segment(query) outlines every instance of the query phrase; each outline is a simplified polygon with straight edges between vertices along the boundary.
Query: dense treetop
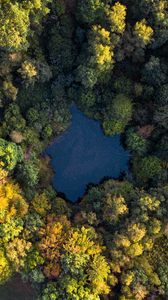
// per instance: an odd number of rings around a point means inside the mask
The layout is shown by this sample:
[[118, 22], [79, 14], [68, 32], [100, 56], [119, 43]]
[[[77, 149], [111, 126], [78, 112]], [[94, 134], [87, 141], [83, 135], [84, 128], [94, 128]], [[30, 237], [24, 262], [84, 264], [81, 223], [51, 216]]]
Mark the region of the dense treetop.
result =
[[[168, 0], [122, 0], [118, 1], [106, 0], [0, 0], [0, 7], [0, 283], [3, 284], [16, 272], [20, 273], [23, 279], [29, 281], [38, 292], [38, 300], [106, 300], [110, 299], [129, 300], [154, 299], [168, 299], [168, 226], [167, 222], [168, 196], [168, 37]], [[100, 121], [105, 135], [121, 134], [123, 144], [132, 154], [130, 161], [130, 173], [121, 180], [108, 180], [99, 185], [90, 187], [79, 204], [72, 205], [64, 199], [50, 186], [52, 173], [48, 158], [44, 158], [41, 154], [49, 142], [67, 129], [71, 121], [70, 106], [74, 102], [88, 116]]]

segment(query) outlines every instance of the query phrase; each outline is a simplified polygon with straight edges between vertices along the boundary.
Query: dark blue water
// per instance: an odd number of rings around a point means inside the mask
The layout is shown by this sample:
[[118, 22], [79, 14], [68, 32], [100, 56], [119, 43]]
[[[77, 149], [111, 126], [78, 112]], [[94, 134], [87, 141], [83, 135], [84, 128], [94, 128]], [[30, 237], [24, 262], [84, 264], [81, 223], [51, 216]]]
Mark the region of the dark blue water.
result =
[[70, 127], [63, 135], [58, 138], [47, 148], [46, 153], [52, 157], [51, 163], [55, 173], [53, 180], [53, 184], [56, 190], [65, 194], [70, 201], [74, 202], [84, 194], [87, 184], [92, 183], [98, 183], [106, 176], [114, 178], [119, 177], [120, 173], [128, 169], [129, 152], [125, 151], [120, 142], [120, 136], [118, 135], [112, 137], [108, 137], [104, 135], [99, 122], [88, 118], [74, 106], [71, 108], [72, 116], [72, 123]]

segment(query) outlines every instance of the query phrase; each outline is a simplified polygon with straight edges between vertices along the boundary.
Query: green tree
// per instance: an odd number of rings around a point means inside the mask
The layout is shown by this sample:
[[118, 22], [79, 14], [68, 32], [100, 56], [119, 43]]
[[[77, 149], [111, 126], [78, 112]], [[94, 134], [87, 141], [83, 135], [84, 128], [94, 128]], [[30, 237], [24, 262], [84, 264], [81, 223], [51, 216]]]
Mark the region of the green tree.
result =
[[76, 78], [77, 76], [77, 81], [80, 81], [84, 86], [86, 89], [89, 88], [91, 89], [96, 84], [97, 80], [97, 74], [96, 76], [94, 68], [83, 65], [80, 65], [77, 69], [77, 74]]
[[3, 132], [7, 135], [11, 133], [14, 130], [21, 132], [23, 132], [25, 128], [26, 124], [26, 122], [21, 113], [20, 108], [17, 104], [11, 103], [5, 111], [4, 116], [3, 128]]
[[137, 172], [136, 177], [137, 177], [139, 181], [146, 182], [151, 179], [153, 179], [158, 178], [158, 177], [161, 173], [162, 169], [161, 162], [161, 160], [155, 156], [147, 156], [141, 159], [138, 159], [137, 166], [136, 165]]
[[91, 89], [80, 89], [79, 96], [78, 100], [76, 101], [80, 103], [78, 104], [84, 109], [89, 108], [95, 105], [96, 100], [96, 96], [93, 90]]
[[8, 242], [13, 240], [14, 238], [19, 236], [23, 229], [23, 220], [20, 218], [7, 218], [6, 222], [1, 224], [0, 225], [0, 231], [1, 243], [4, 244]]
[[154, 86], [160, 86], [165, 83], [166, 83], [166, 74], [167, 70], [165, 64], [163, 63], [162, 62], [159, 57], [157, 57], [151, 56], [151, 57], [147, 63], [145, 64], [143, 69], [142, 70], [142, 80], [146, 82], [148, 84]]
[[14, 101], [14, 99], [15, 101], [17, 96], [18, 90], [19, 89], [15, 87], [11, 81], [4, 81], [3, 84], [3, 92], [6, 97]]
[[3, 164], [3, 168], [4, 168], [9, 171], [13, 170], [15, 167], [17, 163], [22, 161], [23, 157], [22, 149], [14, 143], [8, 142], [5, 140], [1, 138], [0, 141], [0, 157], [1, 161]]
[[59, 297], [57, 284], [55, 282], [52, 282], [48, 283], [44, 289], [43, 289], [41, 297], [39, 297], [39, 300], [46, 300], [53, 299], [51, 300], [56, 300], [60, 299], [57, 297]]
[[1, 5], [0, 18], [0, 45], [6, 49], [11, 51], [12, 50], [20, 50], [23, 48], [27, 48], [28, 44], [27, 37], [28, 36], [30, 23], [29, 18], [29, 10], [24, 9], [18, 2], [12, 3], [9, 2], [11, 1], [4, 1], [6, 2]]
[[154, 123], [158, 125], [156, 126], [162, 127], [166, 129], [168, 129], [168, 117], [167, 112], [168, 108], [168, 104], [157, 108], [154, 114]]
[[32, 160], [34, 159], [30, 159], [28, 160], [24, 160], [24, 162], [23, 163], [18, 165], [17, 168], [17, 178], [19, 181], [21, 183], [25, 185], [25, 187], [29, 187], [32, 188], [37, 185], [39, 178], [39, 170], [38, 161]]
[[168, 104], [168, 84], [166, 84], [162, 85], [159, 89], [158, 88], [155, 94], [155, 99], [156, 103], [160, 106]]
[[131, 129], [129, 130], [128, 130], [127, 134], [126, 143], [129, 150], [134, 152], [140, 155], [144, 154], [145, 153], [146, 153], [148, 147], [148, 143], [147, 140], [142, 137], [137, 133], [135, 132]]
[[84, 2], [82, 2], [78, 0], [77, 3], [77, 10], [76, 14], [77, 18], [80, 22], [85, 23], [91, 24], [96, 21], [96, 19], [100, 16], [101, 16], [103, 10], [104, 4], [103, 6], [103, 1], [99, 0], [87, 0]]
[[126, 96], [122, 94], [119, 94], [115, 96], [112, 101], [112, 104], [109, 105], [107, 109], [107, 117], [105, 114], [105, 118], [103, 121], [103, 126], [104, 130], [107, 135], [118, 134], [124, 131], [125, 126], [126, 126], [131, 119], [132, 117], [132, 111], [133, 107], [132, 100]]

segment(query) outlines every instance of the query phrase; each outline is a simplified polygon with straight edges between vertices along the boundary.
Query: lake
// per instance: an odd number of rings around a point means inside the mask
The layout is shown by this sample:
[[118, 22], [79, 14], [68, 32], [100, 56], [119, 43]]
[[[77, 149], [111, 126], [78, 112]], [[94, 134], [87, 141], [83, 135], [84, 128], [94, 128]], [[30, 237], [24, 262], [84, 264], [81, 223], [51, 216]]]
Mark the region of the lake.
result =
[[68, 130], [59, 137], [55, 139], [52, 144], [47, 147], [46, 152], [51, 158], [51, 164], [54, 170], [55, 174], [53, 178], [53, 185], [56, 191], [63, 193], [67, 199], [73, 202], [77, 201], [84, 193], [88, 184], [92, 183], [95, 184], [99, 183], [104, 177], [117, 178], [120, 176], [121, 172], [126, 172], [128, 169], [128, 163], [130, 156], [129, 152], [124, 149], [120, 142], [120, 135], [117, 135], [110, 137], [105, 136], [101, 128], [99, 121], [87, 118], [74, 104], [71, 108], [72, 118], [72, 123]]
[[10, 280], [4, 285], [0, 286], [0, 300], [34, 300], [37, 298], [36, 295], [35, 291], [28, 283], [24, 283], [21, 279], [19, 275], [15, 275], [15, 277]]

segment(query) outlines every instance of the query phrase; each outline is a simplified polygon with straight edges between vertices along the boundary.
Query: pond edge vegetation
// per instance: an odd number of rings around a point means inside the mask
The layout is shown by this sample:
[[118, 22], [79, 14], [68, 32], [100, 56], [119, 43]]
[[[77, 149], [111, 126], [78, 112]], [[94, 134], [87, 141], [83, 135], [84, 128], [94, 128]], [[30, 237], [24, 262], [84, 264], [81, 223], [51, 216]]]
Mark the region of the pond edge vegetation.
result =
[[[0, 102], [2, 111], [0, 129], [0, 283], [4, 284], [16, 273], [20, 274], [23, 280], [28, 281], [37, 291], [37, 300], [103, 300], [114, 299], [125, 300], [168, 299], [168, 225], [167, 221], [168, 193], [167, 173], [168, 169], [168, 56], [168, 7], [167, 0], [122, 0], [118, 1], [104, 0], [56, 0], [5, 0], [1, 3], [0, 16]], [[124, 142], [131, 153], [131, 176], [120, 182], [116, 180], [109, 180], [90, 188], [78, 205], [73, 205], [62, 199], [50, 185], [50, 172], [49, 161], [40, 158], [41, 153], [52, 139], [65, 131], [71, 122], [69, 108], [73, 100], [87, 116], [100, 121], [106, 135], [123, 134]]]

